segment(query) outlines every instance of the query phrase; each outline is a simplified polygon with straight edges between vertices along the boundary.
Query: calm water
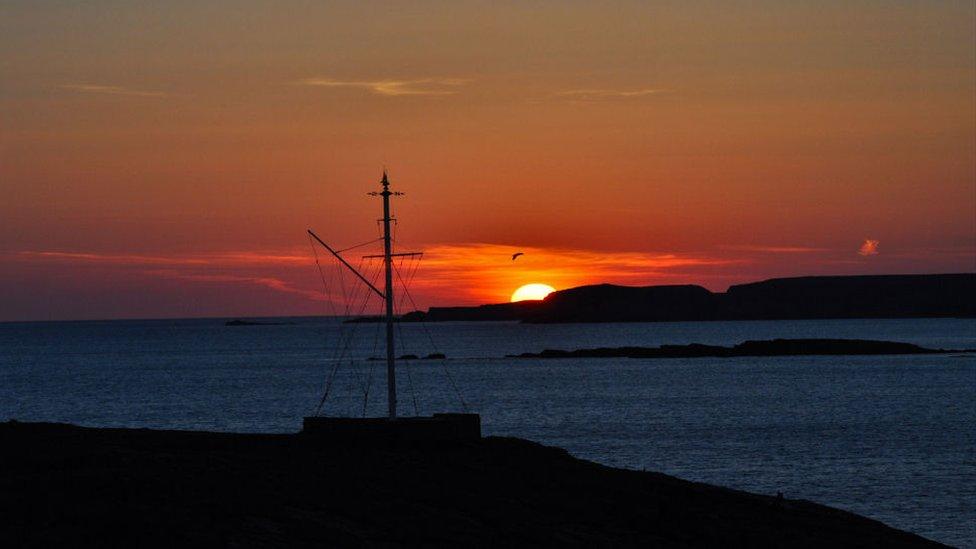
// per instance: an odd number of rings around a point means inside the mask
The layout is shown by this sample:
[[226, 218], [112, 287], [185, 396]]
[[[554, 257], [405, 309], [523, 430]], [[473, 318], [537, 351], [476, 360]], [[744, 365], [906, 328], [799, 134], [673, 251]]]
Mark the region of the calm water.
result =
[[[976, 321], [941, 319], [571, 325], [523, 325], [512, 323], [454, 323], [402, 326], [404, 346], [398, 353], [446, 352], [449, 361], [404, 362], [399, 374], [402, 413], [460, 410], [462, 406], [450, 380], [455, 382], [469, 409], [482, 413], [486, 434], [519, 436], [569, 449], [573, 454], [610, 465], [660, 471], [681, 477], [762, 493], [804, 498], [850, 510], [951, 545], [976, 548], [976, 356], [880, 357], [826, 357], [636, 360], [606, 359], [510, 360], [504, 354], [555, 348], [683, 343], [732, 344], [745, 340], [779, 337], [839, 337], [896, 340], [943, 348], [976, 348]], [[92, 426], [126, 426], [243, 431], [293, 432], [316, 406], [336, 356], [340, 323], [326, 319], [288, 319], [289, 325], [227, 328], [217, 320], [0, 324], [0, 419], [63, 421]], [[342, 361], [324, 409], [330, 413], [360, 415], [368, 386], [368, 413], [381, 415], [385, 409], [382, 363]], [[352, 356], [379, 355], [380, 325], [344, 326], [355, 334]]]

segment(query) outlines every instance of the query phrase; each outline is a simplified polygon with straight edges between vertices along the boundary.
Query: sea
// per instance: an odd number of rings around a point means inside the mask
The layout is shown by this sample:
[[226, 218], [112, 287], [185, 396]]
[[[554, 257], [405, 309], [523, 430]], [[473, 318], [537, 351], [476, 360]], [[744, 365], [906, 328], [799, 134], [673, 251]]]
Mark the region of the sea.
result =
[[[895, 319], [538, 325], [509, 322], [407, 323], [396, 325], [397, 355], [443, 353], [446, 360], [402, 360], [398, 369], [400, 415], [466, 410], [480, 413], [486, 435], [519, 437], [566, 449], [575, 456], [611, 466], [652, 471], [751, 492], [810, 500], [850, 511], [955, 547], [976, 547], [976, 352], [939, 355], [657, 359], [514, 359], [505, 355], [556, 349], [700, 343], [722, 345], [772, 338], [855, 338], [910, 342], [930, 348], [976, 349], [976, 319]], [[287, 433], [299, 431], [303, 417], [318, 412], [333, 415], [385, 415], [386, 391], [382, 325], [323, 317], [259, 319], [266, 325], [226, 326], [225, 319], [0, 323], [0, 420], [68, 422], [88, 426]]]

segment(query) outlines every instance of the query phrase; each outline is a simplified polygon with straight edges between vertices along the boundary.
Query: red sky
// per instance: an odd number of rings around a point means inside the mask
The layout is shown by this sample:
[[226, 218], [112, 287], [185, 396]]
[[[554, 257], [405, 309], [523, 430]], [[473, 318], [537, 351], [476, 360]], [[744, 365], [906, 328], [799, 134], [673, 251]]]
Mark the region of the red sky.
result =
[[976, 271], [976, 9], [971, 2], [690, 2], [538, 3], [420, 2], [411, 4], [211, 2], [163, 4], [144, 2], [41, 3], [14, 0], [0, 8], [0, 320], [320, 314], [327, 308], [304, 231], [309, 226], [340, 248], [374, 238], [378, 204], [368, 196], [386, 165], [397, 190], [401, 248], [426, 250], [413, 288], [418, 306], [503, 301], [521, 284], [538, 281], [560, 288], [599, 281], [629, 284], [696, 283], [718, 291], [735, 282], [805, 274], [918, 273]]

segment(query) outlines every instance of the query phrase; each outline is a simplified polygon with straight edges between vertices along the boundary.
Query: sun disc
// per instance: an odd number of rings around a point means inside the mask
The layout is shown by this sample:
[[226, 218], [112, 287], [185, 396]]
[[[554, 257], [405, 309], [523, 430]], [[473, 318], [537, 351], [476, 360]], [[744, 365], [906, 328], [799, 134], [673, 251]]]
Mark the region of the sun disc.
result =
[[553, 287], [545, 284], [537, 283], [522, 285], [511, 295], [511, 302], [514, 302], [528, 300], [541, 300], [551, 293], [555, 291]]

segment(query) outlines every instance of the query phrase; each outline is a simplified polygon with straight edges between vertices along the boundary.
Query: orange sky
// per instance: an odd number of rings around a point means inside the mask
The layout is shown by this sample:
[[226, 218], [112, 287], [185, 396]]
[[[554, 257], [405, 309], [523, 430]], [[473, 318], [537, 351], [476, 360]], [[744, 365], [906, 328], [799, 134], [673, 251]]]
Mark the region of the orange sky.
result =
[[697, 283], [719, 291], [731, 283], [788, 275], [976, 271], [976, 10], [972, 2], [421, 2], [397, 4], [366, 2], [95, 2], [78, 3], [3, 2], [0, 17], [0, 320], [30, 319], [317, 314], [325, 310], [304, 230], [310, 226], [339, 248], [374, 237], [378, 204], [364, 195], [375, 188], [384, 164], [404, 197], [395, 204], [404, 246], [427, 251], [415, 284], [418, 305], [504, 301], [520, 283], [541, 282], [560, 287], [607, 281], [630, 284]]

